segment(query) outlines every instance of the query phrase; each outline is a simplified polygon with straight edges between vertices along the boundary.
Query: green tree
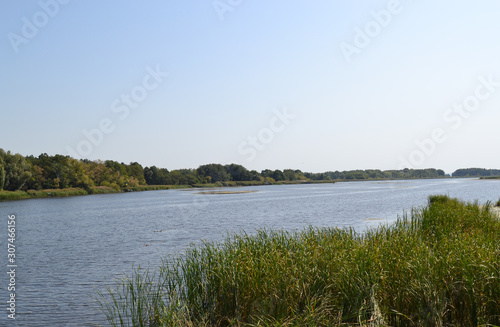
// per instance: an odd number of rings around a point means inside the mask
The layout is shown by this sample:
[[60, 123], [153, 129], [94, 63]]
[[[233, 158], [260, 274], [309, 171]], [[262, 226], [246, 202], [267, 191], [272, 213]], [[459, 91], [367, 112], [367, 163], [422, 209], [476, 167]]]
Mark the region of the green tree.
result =
[[159, 181], [160, 177], [159, 175], [160, 171], [159, 170], [156, 166], [151, 166], [153, 167], [145, 167], [143, 172], [145, 180], [148, 185], [162, 185]]
[[36, 165], [32, 165], [31, 175], [32, 173], [32, 175], [30, 179], [27, 183], [27, 188], [29, 189], [33, 189], [38, 190], [42, 189], [44, 184], [45, 184], [45, 179], [42, 168]]
[[252, 170], [248, 173], [250, 173], [250, 177], [251, 179], [249, 180], [254, 181], [262, 181], [263, 179], [263, 178], [256, 170]]
[[1, 163], [3, 162], [2, 166], [3, 170], [0, 174], [3, 175], [2, 189], [10, 191], [15, 191], [23, 188], [28, 181], [31, 177], [31, 165], [22, 155], [18, 154], [12, 154], [10, 151], [6, 152], [2, 149], [0, 149], [0, 157], [2, 157]]
[[306, 176], [304, 174], [301, 170], [295, 170], [295, 176], [296, 180], [300, 180], [303, 181], [307, 180]]
[[271, 178], [272, 177], [275, 181], [283, 181], [285, 180], [285, 176], [281, 170], [275, 170], [272, 174]]
[[182, 177], [181, 184], [184, 185], [192, 185], [200, 183], [196, 170], [192, 169], [180, 169], [179, 172], [181, 173]]
[[252, 175], [250, 173], [246, 168], [241, 165], [236, 164], [232, 163], [234, 164], [226, 165], [225, 168], [227, 172], [230, 176], [232, 181], [249, 181], [252, 179]]
[[284, 177], [285, 175], [285, 180], [289, 181], [293, 181], [297, 180], [297, 175], [295, 171], [291, 169], [286, 169], [283, 171]]
[[31, 188], [37, 188], [39, 182], [41, 188], [51, 188], [70, 187], [70, 176], [71, 174], [68, 167], [68, 164], [70, 157], [60, 155], [50, 156], [45, 153], [43, 153], [36, 158], [32, 156], [26, 157], [32, 166], [37, 166], [42, 169], [35, 172], [34, 180], [30, 179], [29, 186]]
[[135, 178], [140, 185], [142, 185], [146, 184], [146, 182], [144, 178], [144, 170], [142, 166], [138, 163], [136, 162], [131, 162], [127, 167], [127, 174], [129, 178]]
[[205, 177], [210, 177], [210, 178], [213, 183], [221, 181], [230, 181], [231, 177], [226, 170], [225, 167], [220, 164], [206, 164], [208, 165], [204, 165], [200, 166], [197, 170], [197, 174], [200, 176]]
[[171, 185], [183, 185], [183, 183], [185, 180], [183, 176], [180, 171], [176, 170], [172, 170], [168, 175], [168, 184]]
[[82, 188], [88, 191], [95, 187], [94, 181], [90, 177], [87, 172], [86, 165], [81, 161], [71, 158], [68, 162], [68, 167], [70, 174], [69, 185], [72, 187], [77, 187]]
[[269, 177], [267, 178], [272, 178], [273, 172], [272, 170], [266, 169], [264, 170], [262, 170], [261, 173], [262, 177], [266, 178]]
[[458, 169], [451, 175], [454, 177], [477, 177], [481, 176], [483, 177], [490, 176], [500, 176], [500, 170], [496, 169], [473, 168], [472, 168], [467, 168], [463, 169]]
[[0, 149], [0, 190], [3, 190], [5, 182], [5, 176], [6, 174], [4, 166], [5, 164], [3, 160], [3, 156], [2, 155], [3, 149]]

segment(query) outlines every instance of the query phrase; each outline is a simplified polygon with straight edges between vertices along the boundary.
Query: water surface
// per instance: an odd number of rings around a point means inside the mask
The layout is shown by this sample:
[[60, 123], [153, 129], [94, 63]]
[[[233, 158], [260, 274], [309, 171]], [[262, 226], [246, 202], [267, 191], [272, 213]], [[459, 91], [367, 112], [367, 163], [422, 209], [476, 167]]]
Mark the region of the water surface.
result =
[[[465, 200], [496, 201], [500, 198], [500, 181], [467, 179], [393, 181], [246, 187], [241, 190], [257, 192], [237, 194], [198, 194], [199, 190], [172, 190], [47, 199], [35, 199], [0, 203], [4, 232], [0, 233], [0, 247], [6, 252], [2, 256], [2, 266], [7, 272], [7, 216], [15, 213], [17, 224], [16, 322], [7, 320], [7, 304], [1, 310], [0, 325], [37, 326], [85, 326], [106, 325], [105, 316], [97, 310], [95, 288], [104, 290], [106, 285], [115, 285], [114, 279], [131, 272], [133, 266], [156, 267], [165, 255], [179, 253], [191, 244], [202, 240], [221, 240], [228, 232], [253, 231], [264, 228], [299, 230], [308, 226], [353, 227], [360, 232], [383, 223], [391, 223], [406, 210], [426, 204], [428, 195], [445, 194]], [[6, 303], [8, 278], [3, 273], [1, 297], [1, 303]]]

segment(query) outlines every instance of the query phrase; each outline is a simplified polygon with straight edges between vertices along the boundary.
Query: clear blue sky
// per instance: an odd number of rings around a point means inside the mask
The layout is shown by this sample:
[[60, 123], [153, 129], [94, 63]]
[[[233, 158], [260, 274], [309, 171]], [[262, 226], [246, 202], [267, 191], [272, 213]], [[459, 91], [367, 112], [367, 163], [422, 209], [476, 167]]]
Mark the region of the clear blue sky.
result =
[[3, 1], [0, 5], [0, 85], [1, 111], [0, 148], [25, 155], [45, 153], [126, 162], [136, 161], [145, 166], [153, 165], [170, 169], [194, 168], [207, 163], [238, 163], [255, 170], [291, 168], [314, 172], [357, 169], [396, 169], [406, 165], [416, 168], [440, 167], [448, 172], [465, 167], [500, 168], [498, 152], [500, 112], [500, 44], [498, 40], [500, 3], [496, 1], [320, 1], [251, 1], [247, 0], [195, 1]]

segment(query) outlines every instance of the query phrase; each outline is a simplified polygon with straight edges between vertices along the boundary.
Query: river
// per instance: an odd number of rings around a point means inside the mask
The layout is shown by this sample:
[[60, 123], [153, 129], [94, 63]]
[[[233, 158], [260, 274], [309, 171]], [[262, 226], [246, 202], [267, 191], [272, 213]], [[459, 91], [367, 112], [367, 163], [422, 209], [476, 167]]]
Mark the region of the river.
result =
[[[262, 186], [224, 189], [229, 191], [240, 190], [256, 192], [237, 194], [199, 194], [200, 190], [171, 190], [1, 202], [0, 207], [4, 231], [0, 233], [0, 248], [5, 250], [0, 263], [5, 273], [0, 274], [0, 307], [0, 325], [15, 326], [84, 326], [108, 325], [103, 314], [99, 311], [95, 300], [97, 292], [115, 284], [114, 280], [132, 271], [133, 267], [156, 267], [160, 262], [162, 257], [182, 252], [187, 247], [202, 240], [221, 240], [228, 233], [244, 231], [251, 233], [257, 229], [266, 228], [296, 230], [309, 226], [352, 227], [361, 232], [381, 224], [389, 224], [406, 210], [425, 205], [430, 194], [446, 194], [468, 201], [477, 200], [482, 203], [489, 200], [496, 202], [500, 197], [500, 181], [469, 179], [438, 179], [428, 180], [379, 181], [320, 184]], [[9, 215], [15, 215], [16, 229], [15, 320], [8, 318], [9, 284], [7, 248], [7, 223]]]

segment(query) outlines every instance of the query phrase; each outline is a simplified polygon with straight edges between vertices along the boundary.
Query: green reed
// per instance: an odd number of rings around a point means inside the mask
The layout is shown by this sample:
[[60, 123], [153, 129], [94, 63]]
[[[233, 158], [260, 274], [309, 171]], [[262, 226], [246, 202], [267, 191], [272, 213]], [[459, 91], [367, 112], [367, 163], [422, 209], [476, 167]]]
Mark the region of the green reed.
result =
[[155, 273], [139, 271], [120, 282], [118, 288], [101, 295], [101, 304], [112, 326], [500, 326], [500, 221], [489, 205], [481, 206], [476, 203], [465, 203], [444, 196], [430, 197], [428, 206], [403, 215], [392, 226], [384, 226], [359, 234], [352, 229], [310, 228], [297, 232], [262, 230], [251, 236], [245, 233], [228, 235], [223, 242], [208, 242], [190, 248], [181, 256], [165, 261]]

